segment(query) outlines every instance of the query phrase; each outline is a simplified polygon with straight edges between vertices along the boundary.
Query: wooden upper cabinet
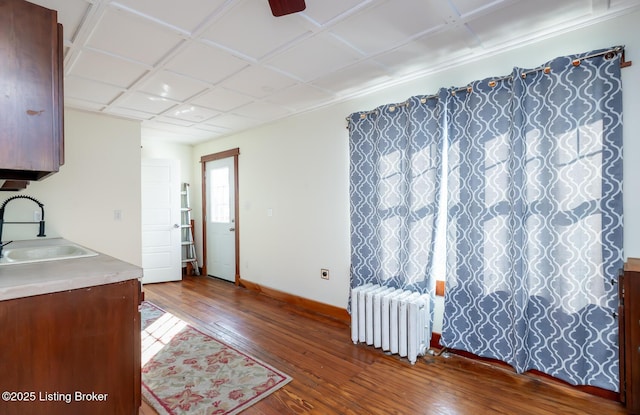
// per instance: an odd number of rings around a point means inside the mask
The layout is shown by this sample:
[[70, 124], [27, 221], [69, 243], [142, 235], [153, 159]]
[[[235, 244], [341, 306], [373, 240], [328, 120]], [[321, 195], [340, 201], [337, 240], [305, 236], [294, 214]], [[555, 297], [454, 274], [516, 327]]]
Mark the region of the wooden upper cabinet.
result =
[[0, 179], [27, 180], [38, 180], [58, 171], [64, 160], [63, 115], [63, 56], [62, 27], [57, 21], [57, 12], [22, 0], [0, 0]]

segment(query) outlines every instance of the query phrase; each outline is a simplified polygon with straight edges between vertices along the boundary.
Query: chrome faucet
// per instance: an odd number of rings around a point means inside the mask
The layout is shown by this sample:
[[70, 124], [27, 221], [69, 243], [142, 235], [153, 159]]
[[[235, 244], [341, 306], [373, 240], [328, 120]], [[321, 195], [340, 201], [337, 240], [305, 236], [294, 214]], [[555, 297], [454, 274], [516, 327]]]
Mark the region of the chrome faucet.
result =
[[[36, 237], [45, 237], [44, 205], [36, 199], [30, 196], [26, 195], [17, 195], [10, 197], [4, 201], [0, 207], [0, 259], [2, 256], [2, 251], [3, 247], [14, 241], [2, 242], [2, 236], [3, 228], [4, 224], [32, 224], [39, 223], [39, 232]], [[41, 211], [40, 221], [26, 222], [8, 222], [4, 220], [5, 208], [7, 204], [11, 201], [17, 199], [27, 199], [32, 201], [40, 207]]]

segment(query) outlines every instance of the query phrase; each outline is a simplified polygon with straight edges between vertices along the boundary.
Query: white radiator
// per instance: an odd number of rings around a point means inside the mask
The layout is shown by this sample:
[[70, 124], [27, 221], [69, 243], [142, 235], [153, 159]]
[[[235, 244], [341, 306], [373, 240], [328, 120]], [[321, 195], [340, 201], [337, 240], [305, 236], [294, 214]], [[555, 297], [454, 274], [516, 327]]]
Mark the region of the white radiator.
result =
[[362, 342], [408, 359], [413, 365], [417, 361], [417, 357], [425, 354], [431, 340], [430, 315], [430, 302], [429, 295], [395, 289], [374, 284], [367, 284], [352, 289], [351, 300], [351, 333], [354, 344]]

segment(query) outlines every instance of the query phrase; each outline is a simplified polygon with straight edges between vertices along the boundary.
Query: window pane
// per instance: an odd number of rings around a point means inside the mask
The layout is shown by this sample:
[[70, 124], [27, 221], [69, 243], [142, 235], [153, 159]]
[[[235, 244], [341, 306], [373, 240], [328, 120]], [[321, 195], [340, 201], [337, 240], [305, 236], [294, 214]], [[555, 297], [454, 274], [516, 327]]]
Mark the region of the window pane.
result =
[[229, 177], [229, 167], [220, 167], [222, 168], [212, 169], [210, 177], [211, 182], [210, 189], [211, 198], [210, 203], [210, 214], [211, 222], [222, 222], [226, 223], [230, 222], [230, 200]]

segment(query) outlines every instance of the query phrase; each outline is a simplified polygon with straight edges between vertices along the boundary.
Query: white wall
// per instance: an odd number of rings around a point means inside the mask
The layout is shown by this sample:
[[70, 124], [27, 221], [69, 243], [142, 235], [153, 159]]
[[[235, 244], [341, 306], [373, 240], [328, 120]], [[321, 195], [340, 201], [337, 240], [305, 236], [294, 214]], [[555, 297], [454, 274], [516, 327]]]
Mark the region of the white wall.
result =
[[[344, 113], [337, 112], [332, 115], [322, 115], [320, 121], [311, 115], [299, 117], [251, 132], [215, 141], [196, 147], [197, 160], [204, 155], [231, 148], [240, 147], [238, 180], [239, 184], [240, 214], [238, 221], [240, 232], [240, 270], [242, 278], [266, 286], [307, 298], [342, 307], [346, 304], [346, 284], [349, 269], [348, 208], [348, 144], [345, 133]], [[320, 268], [329, 268], [331, 275], [330, 281], [320, 279]], [[200, 165], [194, 171], [194, 178], [200, 188]], [[321, 123], [328, 118], [337, 118], [338, 122], [330, 122], [330, 128]], [[196, 223], [202, 224], [200, 212], [195, 212]], [[272, 210], [273, 216], [266, 215], [268, 208]], [[199, 192], [193, 196], [201, 198]]]
[[[136, 265], [141, 265], [140, 172], [140, 126], [139, 122], [65, 109], [65, 163], [57, 173], [39, 182], [32, 182], [25, 190], [18, 192], [6, 192], [6, 198], [18, 193], [35, 197], [45, 205], [45, 214], [47, 237], [62, 237]], [[12, 220], [21, 215], [26, 215], [25, 220], [32, 220], [32, 212], [38, 207], [30, 201], [16, 200], [7, 205], [5, 219]], [[34, 239], [37, 233], [37, 225], [6, 225], [4, 239]], [[121, 212], [121, 220], [115, 220], [113, 213], [117, 210]]]
[[[435, 93], [441, 87], [460, 86], [485, 77], [509, 74], [514, 66], [532, 68], [558, 56], [583, 52], [616, 45], [626, 45], [627, 60], [637, 59], [637, 64], [623, 70], [625, 122], [624, 126], [625, 224], [625, 257], [640, 257], [640, 193], [634, 178], [640, 176], [640, 143], [635, 134], [640, 128], [640, 97], [635, 92], [640, 82], [640, 13], [634, 13], [492, 56], [434, 73], [388, 89], [250, 131], [198, 145], [194, 149], [194, 161], [199, 161], [200, 156], [239, 147], [241, 277], [245, 279], [282, 291], [339, 307], [346, 307], [348, 298], [350, 253], [349, 242], [348, 157], [348, 138], [345, 117], [353, 112], [371, 109], [386, 103], [400, 102], [413, 95]], [[194, 162], [193, 179], [196, 189], [200, 188], [200, 165]], [[434, 330], [439, 331], [443, 305], [439, 302]], [[329, 268], [332, 278], [328, 281], [320, 279], [320, 268]], [[273, 217], [267, 216], [267, 209], [273, 209]]]

